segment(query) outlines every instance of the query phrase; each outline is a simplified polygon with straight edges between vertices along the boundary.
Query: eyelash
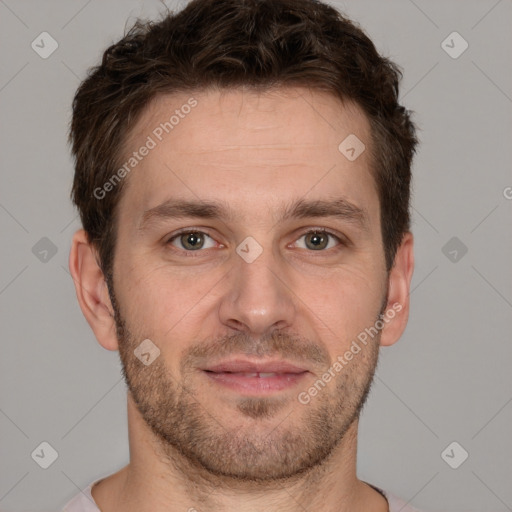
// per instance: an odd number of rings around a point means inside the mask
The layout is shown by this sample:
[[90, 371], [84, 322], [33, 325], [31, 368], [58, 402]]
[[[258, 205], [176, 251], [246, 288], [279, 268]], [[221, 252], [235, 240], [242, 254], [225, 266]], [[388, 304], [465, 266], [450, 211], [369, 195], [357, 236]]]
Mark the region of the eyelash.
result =
[[[213, 239], [207, 232], [192, 228], [188, 228], [176, 233], [165, 242], [165, 245], [171, 245], [172, 249], [180, 253], [184, 253], [187, 257], [197, 257], [194, 253], [204, 252], [206, 249], [199, 249], [195, 251], [184, 249], [179, 249], [172, 246], [170, 243], [180, 236], [184, 234], [198, 233], [209, 237]], [[303, 233], [297, 240], [309, 234], [315, 234], [328, 235], [335, 239], [340, 244], [334, 248], [319, 250], [318, 253], [326, 252], [330, 250], [335, 250], [341, 246], [347, 245], [347, 242], [339, 236], [327, 229], [323, 228], [314, 228]], [[310, 252], [317, 252], [311, 250]]]

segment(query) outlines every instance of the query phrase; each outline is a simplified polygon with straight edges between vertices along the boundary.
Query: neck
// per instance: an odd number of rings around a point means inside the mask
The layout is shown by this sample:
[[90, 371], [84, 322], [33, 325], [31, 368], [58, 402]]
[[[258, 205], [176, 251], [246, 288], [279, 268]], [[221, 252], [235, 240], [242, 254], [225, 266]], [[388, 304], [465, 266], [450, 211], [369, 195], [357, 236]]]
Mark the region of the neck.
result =
[[212, 512], [244, 512], [248, 511], [283, 512], [301, 512], [305, 510], [322, 510], [326, 512], [354, 512], [366, 510], [384, 512], [388, 510], [386, 500], [376, 491], [356, 477], [357, 419], [353, 422], [332, 454], [321, 464], [306, 472], [287, 479], [261, 482], [239, 480], [213, 475], [203, 468], [187, 459], [176, 450], [157, 438], [144, 421], [128, 392], [128, 418], [130, 453], [130, 463], [117, 473], [104, 479], [93, 488], [92, 496], [103, 512], [166, 512], [182, 510], [208, 510]]

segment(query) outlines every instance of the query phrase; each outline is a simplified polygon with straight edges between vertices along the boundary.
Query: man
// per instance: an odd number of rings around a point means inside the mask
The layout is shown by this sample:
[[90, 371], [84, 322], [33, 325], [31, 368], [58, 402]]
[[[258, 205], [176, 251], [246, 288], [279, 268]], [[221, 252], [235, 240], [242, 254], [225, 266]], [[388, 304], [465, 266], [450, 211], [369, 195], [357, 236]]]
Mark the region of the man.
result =
[[159, 23], [137, 23], [130, 32], [105, 52], [101, 65], [94, 69], [76, 92], [70, 136], [76, 167], [72, 197], [79, 210], [84, 228], [74, 234], [69, 262], [80, 306], [99, 343], [108, 350], [119, 350], [127, 385], [130, 463], [116, 473], [96, 481], [67, 504], [66, 511], [138, 512], [187, 511], [309, 511], [340, 512], [412, 510], [403, 501], [356, 478], [357, 422], [373, 378], [380, 346], [395, 344], [407, 324], [414, 246], [409, 228], [410, 168], [417, 141], [409, 113], [397, 103], [399, 72], [395, 65], [378, 54], [368, 36], [333, 8], [313, 0], [193, 0], [178, 14], [170, 14]]

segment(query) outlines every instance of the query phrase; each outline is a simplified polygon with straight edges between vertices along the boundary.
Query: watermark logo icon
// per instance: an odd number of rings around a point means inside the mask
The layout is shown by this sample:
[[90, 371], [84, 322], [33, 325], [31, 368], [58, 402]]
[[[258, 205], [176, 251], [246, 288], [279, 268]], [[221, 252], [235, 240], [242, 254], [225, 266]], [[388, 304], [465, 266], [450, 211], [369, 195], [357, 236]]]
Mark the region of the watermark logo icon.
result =
[[249, 236], [244, 239], [237, 247], [236, 250], [237, 254], [243, 258], [247, 263], [251, 263], [255, 261], [259, 257], [263, 251], [262, 247], [253, 237]]
[[458, 237], [454, 236], [442, 247], [441, 251], [448, 259], [454, 263], [458, 263], [466, 254], [468, 252], [468, 248]]
[[46, 263], [57, 253], [58, 249], [56, 245], [52, 241], [46, 237], [42, 237], [32, 248], [32, 252], [42, 263]]
[[57, 42], [49, 33], [44, 31], [40, 34], [32, 41], [31, 46], [34, 51], [43, 59], [47, 59], [56, 51], [59, 46]]
[[338, 149], [350, 162], [354, 161], [365, 151], [366, 147], [364, 143], [354, 134], [350, 134], [339, 144]]
[[441, 457], [452, 469], [456, 469], [462, 465], [468, 458], [469, 454], [457, 441], [453, 441], [441, 452]]
[[145, 365], [148, 366], [160, 355], [160, 349], [149, 339], [144, 339], [134, 351], [135, 356]]
[[35, 448], [31, 454], [32, 459], [43, 469], [47, 469], [57, 460], [58, 456], [58, 452], [47, 442], [43, 441]]
[[443, 40], [441, 44], [441, 48], [453, 59], [457, 59], [466, 51], [469, 46], [468, 42], [457, 32], [453, 31]]

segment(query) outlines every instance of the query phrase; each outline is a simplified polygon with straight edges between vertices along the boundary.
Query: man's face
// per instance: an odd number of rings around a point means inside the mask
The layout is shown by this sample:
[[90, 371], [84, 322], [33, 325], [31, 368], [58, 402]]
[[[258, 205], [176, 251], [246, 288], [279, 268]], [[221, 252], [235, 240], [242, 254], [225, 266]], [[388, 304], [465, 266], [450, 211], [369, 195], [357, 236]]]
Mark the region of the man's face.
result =
[[[354, 105], [343, 106], [333, 97], [300, 89], [281, 90], [270, 93], [231, 91], [172, 95], [158, 98], [144, 113], [128, 140], [126, 159], [152, 138], [156, 144], [128, 175], [119, 209], [114, 275], [116, 321], [120, 353], [129, 389], [141, 414], [170, 456], [177, 447], [188, 459], [215, 474], [255, 480], [288, 477], [317, 465], [332, 452], [357, 417], [370, 385], [377, 360], [379, 336], [373, 338], [338, 372], [332, 366], [364, 329], [374, 326], [386, 300], [387, 277], [380, 227], [379, 200], [370, 169], [370, 141], [368, 121]], [[232, 216], [166, 216], [172, 208], [145, 213], [166, 202], [218, 203]], [[366, 145], [366, 150], [352, 162], [337, 146], [352, 133]], [[295, 216], [294, 203], [319, 205], [318, 201], [335, 202], [340, 215], [319, 216], [317, 207]], [[192, 97], [197, 101], [168, 133], [154, 130]], [[160, 355], [146, 367], [133, 352], [147, 338], [160, 350]], [[335, 376], [311, 393], [309, 402], [298, 400], [330, 369]]]

